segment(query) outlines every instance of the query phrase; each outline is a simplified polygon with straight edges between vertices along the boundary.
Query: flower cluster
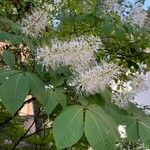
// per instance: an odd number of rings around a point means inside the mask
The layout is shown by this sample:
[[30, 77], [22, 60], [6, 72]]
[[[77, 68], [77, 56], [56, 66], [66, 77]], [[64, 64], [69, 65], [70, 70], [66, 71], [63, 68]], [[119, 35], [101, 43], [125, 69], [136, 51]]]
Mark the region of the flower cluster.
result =
[[26, 17], [22, 19], [21, 24], [21, 28], [23, 33], [32, 37], [36, 37], [42, 34], [42, 33], [45, 29], [45, 28], [48, 24], [48, 18], [47, 14], [44, 10], [38, 9], [34, 9], [31, 14], [32, 15], [26, 15]]
[[119, 133], [121, 138], [123, 139], [127, 138], [126, 127], [126, 125], [119, 125], [118, 128]]
[[129, 101], [133, 101], [134, 97], [134, 94], [131, 92], [124, 91], [120, 92], [113, 92], [112, 95], [112, 103], [120, 108], [124, 108], [124, 109], [128, 107], [128, 105]]
[[129, 101], [133, 103], [135, 103], [135, 100], [134, 99], [136, 95], [140, 92], [144, 91], [148, 89], [150, 89], [150, 80], [149, 75], [140, 76], [138, 75], [135, 77], [130, 81], [127, 81], [129, 82], [123, 84], [121, 89], [119, 91], [117, 88], [118, 85], [116, 85], [116, 86], [113, 90], [112, 99], [112, 103], [113, 103], [119, 107], [124, 109], [127, 108]]
[[102, 63], [104, 64], [100, 65], [97, 65], [90, 69], [86, 71], [80, 72], [78, 72], [78, 76], [77, 77], [74, 81], [75, 84], [78, 92], [86, 93], [87, 95], [89, 94], [93, 95], [100, 92], [100, 91], [105, 89], [106, 87], [110, 85], [112, 80], [117, 77], [120, 73], [120, 69], [117, 65], [113, 64]]
[[147, 53], [150, 53], [150, 48], [146, 48], [144, 51]]
[[141, 28], [143, 26], [146, 20], [147, 16], [147, 12], [143, 9], [143, 5], [140, 3], [136, 3], [129, 12], [129, 14], [126, 19], [126, 21], [131, 23], [135, 25], [139, 25]]
[[69, 41], [65, 41], [65, 42], [57, 40], [56, 39], [51, 41], [51, 48], [45, 47], [39, 48], [37, 52], [37, 57], [38, 55], [39, 60], [42, 60], [42, 64], [48, 68], [50, 67], [55, 70], [56, 69], [61, 66], [69, 66], [71, 69], [76, 70], [82, 70], [84, 65], [84, 69], [89, 67], [91, 65], [95, 64], [96, 62], [94, 55], [95, 51], [96, 52], [100, 45], [102, 45], [101, 40], [99, 37], [89, 36], [90, 37], [85, 37], [73, 38]]
[[86, 95], [91, 94], [99, 93], [99, 91], [104, 89], [105, 87], [110, 85], [113, 78], [117, 77], [118, 74], [120, 74], [120, 69], [117, 65], [104, 62], [100, 65], [99, 66], [95, 58], [95, 53], [102, 45], [101, 40], [99, 37], [89, 36], [87, 37], [83, 37], [73, 38], [69, 41], [62, 41], [56, 40], [56, 39], [51, 41], [51, 48], [47, 47], [41, 48], [38, 49], [37, 54], [38, 59], [47, 69], [50, 67], [55, 70], [60, 67], [63, 66], [68, 66], [72, 70], [75, 77], [70, 85], [75, 85], [76, 89], [78, 93], [85, 93]]
[[117, 14], [119, 16], [120, 16], [123, 22], [129, 22], [133, 24], [134, 25], [139, 25], [141, 27], [144, 25], [147, 19], [147, 12], [144, 10], [143, 5], [141, 2], [135, 3], [131, 8], [131, 4], [129, 3], [128, 5], [128, 2], [124, 2], [120, 4], [119, 5], [118, 0], [106, 0], [105, 3], [105, 8], [106, 12], [113, 12]]
[[122, 11], [122, 7], [119, 3], [118, 5], [118, 0], [107, 0], [103, 3], [105, 3], [105, 10], [108, 12], [114, 12], [118, 15], [121, 16]]

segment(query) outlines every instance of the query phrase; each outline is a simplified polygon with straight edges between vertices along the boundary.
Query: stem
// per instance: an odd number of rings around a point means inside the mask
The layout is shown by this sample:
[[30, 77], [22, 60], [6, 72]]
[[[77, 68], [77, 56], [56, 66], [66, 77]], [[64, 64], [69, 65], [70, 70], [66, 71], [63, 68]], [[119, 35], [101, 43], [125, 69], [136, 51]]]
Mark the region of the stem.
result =
[[6, 125], [7, 124], [12, 120], [18, 115], [20, 110], [24, 107], [24, 105], [34, 101], [37, 99], [34, 97], [32, 97], [32, 98], [24, 102], [20, 108], [18, 109], [14, 115], [6, 119], [4, 122], [0, 123], [0, 127], [2, 127]]
[[[16, 148], [19, 144], [26, 136], [32, 127], [35, 123], [36, 120], [34, 120], [31, 125], [28, 129], [18, 140], [14, 145], [12, 149], [13, 150], [17, 149]], [[38, 116], [40, 112], [40, 108], [38, 112], [36, 115], [37, 116]]]

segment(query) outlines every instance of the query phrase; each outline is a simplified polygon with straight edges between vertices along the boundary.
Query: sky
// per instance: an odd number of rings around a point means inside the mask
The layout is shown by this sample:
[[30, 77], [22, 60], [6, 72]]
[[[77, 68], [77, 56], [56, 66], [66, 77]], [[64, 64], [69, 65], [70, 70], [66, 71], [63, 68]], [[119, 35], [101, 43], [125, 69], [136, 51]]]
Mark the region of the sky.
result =
[[150, 8], [150, 0], [146, 0], [145, 3], [144, 7], [145, 7], [146, 10], [149, 6]]
[[[146, 90], [142, 92], [139, 92], [135, 98], [135, 100], [138, 104], [143, 105], [150, 105], [150, 90]], [[150, 6], [150, 0], [146, 0], [144, 6], [145, 9], [148, 9]], [[137, 0], [126, 0], [132, 2], [133, 2], [133, 3]], [[150, 79], [150, 72], [148, 75]]]
[[[149, 6], [150, 8], [150, 0], [145, 0], [144, 8], [147, 9], [148, 9]], [[133, 3], [137, 0], [126, 0], [132, 2], [133, 2]]]

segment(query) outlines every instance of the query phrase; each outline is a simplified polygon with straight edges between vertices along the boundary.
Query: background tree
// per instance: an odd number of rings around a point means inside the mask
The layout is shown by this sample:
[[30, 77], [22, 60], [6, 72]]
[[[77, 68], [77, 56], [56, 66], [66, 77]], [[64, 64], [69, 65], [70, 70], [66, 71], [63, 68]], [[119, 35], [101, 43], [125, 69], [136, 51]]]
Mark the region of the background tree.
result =
[[[0, 138], [2, 145], [2, 149], [27, 149], [31, 148], [40, 149], [87, 149], [91, 146], [94, 150], [123, 149], [145, 149], [150, 146], [150, 120], [149, 115], [145, 114], [142, 109], [139, 109], [134, 101], [134, 97], [139, 91], [149, 87], [145, 83], [141, 75], [149, 71], [150, 67], [150, 57], [149, 53], [150, 45], [150, 33], [146, 21], [148, 14], [144, 9], [141, 2], [137, 2], [133, 5], [123, 1], [110, 1], [91, 0], [45, 1], [47, 0], [21, 1], [16, 0], [10, 1], [5, 1], [1, 0], [0, 19], [0, 40], [7, 43], [2, 50], [1, 57], [0, 84], [1, 113], [0, 124], [0, 130], [7, 133], [5, 137], [2, 133]], [[35, 116], [30, 128], [26, 130], [17, 125], [23, 120], [18, 116], [20, 110], [26, 104], [34, 101]], [[126, 126], [127, 137], [122, 142], [118, 131], [118, 125], [122, 125]], [[29, 134], [30, 129], [36, 122], [36, 129], [35, 133]], [[31, 99], [25, 100], [28, 95], [32, 95]], [[21, 148], [20, 143], [28, 144]], [[19, 129], [16, 134], [11, 130]]]

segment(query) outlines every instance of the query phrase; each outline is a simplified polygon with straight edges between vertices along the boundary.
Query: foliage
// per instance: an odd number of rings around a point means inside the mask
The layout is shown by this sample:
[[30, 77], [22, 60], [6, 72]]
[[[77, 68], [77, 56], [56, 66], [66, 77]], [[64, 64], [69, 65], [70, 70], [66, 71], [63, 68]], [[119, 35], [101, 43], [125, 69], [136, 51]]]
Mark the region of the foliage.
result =
[[[92, 72], [85, 82], [85, 88], [93, 88], [96, 84], [86, 84], [93, 81], [99, 84], [110, 80], [103, 80], [109, 74], [112, 82], [113, 78], [118, 86], [117, 93], [125, 82], [131, 81], [135, 75], [150, 71], [150, 54], [146, 50], [150, 45], [150, 32], [149, 27], [139, 26], [127, 21], [123, 21], [122, 17], [113, 11], [106, 11], [105, 2], [98, 0], [74, 0], [55, 2], [57, 1], [36, 0], [32, 1], [30, 0], [18, 1], [20, 0], [5, 1], [1, 0], [0, 13], [0, 41], [7, 43], [1, 50], [0, 81], [0, 99], [2, 103], [0, 111], [0, 131], [7, 134], [0, 134], [0, 146], [3, 149], [25, 149], [18, 146], [22, 141], [31, 148], [44, 149], [87, 149], [91, 146], [95, 150], [112, 150], [119, 149], [121, 144], [117, 147], [115, 146], [116, 142], [121, 143], [121, 139], [117, 128], [118, 125], [125, 125], [128, 137], [127, 141], [123, 141], [122, 145], [130, 145], [131, 149], [137, 148], [132, 145], [140, 140], [146, 147], [150, 148], [150, 118], [140, 109], [133, 103], [129, 101], [127, 107], [120, 108], [112, 103], [111, 97], [114, 93], [113, 87], [107, 87], [108, 83], [102, 89], [101, 84], [94, 92], [88, 93], [82, 91], [83, 85], [77, 87], [73, 85], [74, 77], [78, 82], [81, 76], [87, 74], [82, 70], [85, 66]], [[30, 128], [25, 130], [20, 126], [22, 118], [16, 118], [24, 104], [33, 102], [34, 108], [34, 121], [31, 127], [35, 122], [36, 130], [34, 134], [28, 134]], [[73, 61], [79, 58], [83, 47], [87, 51], [82, 55], [91, 54], [88, 50], [97, 43], [92, 38], [87, 41], [88, 37], [99, 37], [102, 40], [97, 42], [99, 46], [94, 53], [94, 65], [100, 65], [102, 72], [106, 74], [99, 81], [97, 76], [92, 75], [95, 73], [92, 69], [93, 65], [86, 63], [90, 61], [82, 57], [82, 61]], [[56, 57], [56, 62], [53, 61], [55, 68], [50, 65], [49, 56], [59, 49], [59, 56], [55, 52]], [[24, 20], [29, 24], [30, 29], [34, 28], [34, 36], [25, 30], [27, 28], [21, 25]], [[41, 63], [44, 60], [39, 60], [38, 49], [43, 50], [40, 55], [44, 54], [45, 62]], [[36, 16], [36, 9], [41, 11], [40, 15]], [[106, 64], [115, 64], [116, 69]], [[32, 95], [32, 98], [25, 101], [28, 95]], [[11, 141], [11, 144], [5, 144], [5, 140]], [[80, 46], [79, 52], [76, 46]], [[72, 66], [76, 63], [75, 69]], [[68, 65], [64, 65], [66, 60]], [[141, 69], [141, 65], [146, 66]], [[113, 74], [108, 72], [113, 70]], [[73, 56], [74, 49], [76, 53]], [[120, 6], [124, 5], [123, 1]], [[44, 27], [44, 19], [46, 19]], [[85, 44], [82, 48], [82, 43]], [[60, 57], [62, 62], [58, 59]], [[36, 26], [37, 24], [42, 26]]]

